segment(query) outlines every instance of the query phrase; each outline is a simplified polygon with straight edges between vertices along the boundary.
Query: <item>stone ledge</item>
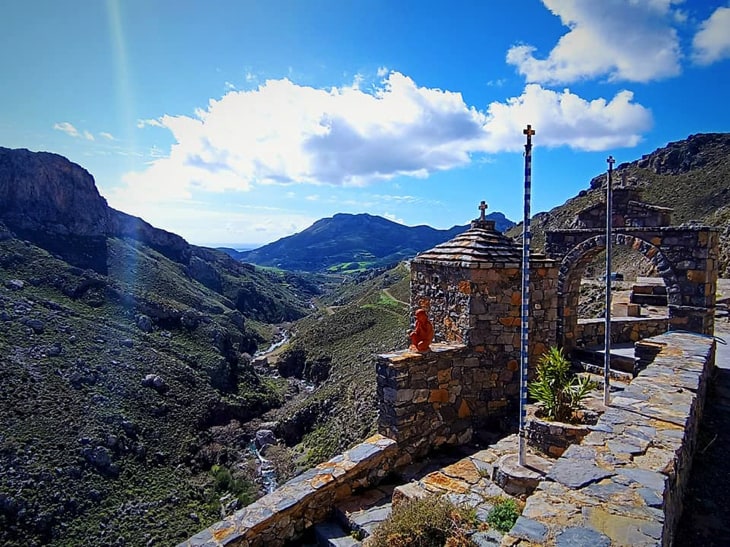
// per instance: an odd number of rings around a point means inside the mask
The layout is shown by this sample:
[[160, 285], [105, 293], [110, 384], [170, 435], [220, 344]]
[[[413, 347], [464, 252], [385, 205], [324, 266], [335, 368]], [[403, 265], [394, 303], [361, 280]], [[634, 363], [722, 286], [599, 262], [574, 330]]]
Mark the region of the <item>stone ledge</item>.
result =
[[276, 490], [194, 536], [177, 547], [239, 547], [280, 546], [297, 537], [307, 527], [326, 518], [336, 503], [351, 495], [354, 490], [376, 485], [391, 471], [398, 453], [397, 442], [377, 434], [342, 454], [295, 477]]
[[[539, 545], [569, 545], [565, 541], [570, 537], [592, 538], [591, 545], [671, 545], [681, 512], [685, 486], [688, 480], [709, 374], [714, 362], [714, 340], [704, 335], [670, 332], [642, 342], [659, 349], [655, 359], [609, 407], [580, 445], [572, 445], [555, 464], [548, 477], [528, 499], [522, 517], [542, 525]], [[505, 536], [502, 545], [523, 545], [524, 535], [516, 531]]]

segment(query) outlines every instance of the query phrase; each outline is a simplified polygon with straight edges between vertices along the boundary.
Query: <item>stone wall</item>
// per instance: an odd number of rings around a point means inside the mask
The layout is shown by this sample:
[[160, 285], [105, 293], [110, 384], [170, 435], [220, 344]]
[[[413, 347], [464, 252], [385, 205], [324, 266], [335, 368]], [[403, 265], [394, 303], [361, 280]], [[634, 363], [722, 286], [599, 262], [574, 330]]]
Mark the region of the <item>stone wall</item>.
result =
[[274, 491], [182, 543], [178, 547], [277, 547], [297, 538], [310, 526], [327, 518], [336, 503], [350, 496], [353, 492], [376, 485], [392, 471], [398, 451], [395, 441], [376, 434], [350, 450], [295, 477]]
[[497, 421], [506, 415], [508, 408], [516, 408], [519, 382], [519, 366], [517, 361], [512, 361], [505, 366], [487, 360], [484, 353], [477, 353], [463, 345], [433, 344], [429, 353], [400, 352], [393, 354], [379, 355], [377, 363], [377, 390], [379, 401], [378, 433], [396, 440], [402, 454], [398, 466], [423, 457], [440, 446], [466, 444], [471, 438], [475, 428]]
[[524, 511], [502, 545], [672, 545], [688, 481], [709, 378], [714, 364], [715, 343], [712, 337], [689, 333], [671, 332], [637, 343], [637, 357], [645, 361], [654, 358], [623, 392], [613, 394], [611, 404], [580, 444], [569, 447], [527, 501]]
[[[425, 307], [434, 326], [435, 341], [450, 344], [463, 344], [482, 354], [490, 366], [499, 365], [505, 367], [514, 361], [520, 361], [521, 289], [521, 271], [518, 263], [489, 263], [469, 268], [415, 261], [411, 264], [411, 300], [413, 308]], [[557, 267], [553, 261], [541, 260], [533, 257], [531, 261], [530, 284], [530, 362], [534, 363], [547, 347], [556, 344], [558, 318], [557, 281]]]
[[[616, 344], [633, 342], [662, 334], [668, 330], [668, 318], [639, 318], [628, 317], [619, 319], [611, 318], [611, 343]], [[605, 338], [605, 319], [584, 319], [578, 320], [575, 337], [578, 346], [603, 346]]]

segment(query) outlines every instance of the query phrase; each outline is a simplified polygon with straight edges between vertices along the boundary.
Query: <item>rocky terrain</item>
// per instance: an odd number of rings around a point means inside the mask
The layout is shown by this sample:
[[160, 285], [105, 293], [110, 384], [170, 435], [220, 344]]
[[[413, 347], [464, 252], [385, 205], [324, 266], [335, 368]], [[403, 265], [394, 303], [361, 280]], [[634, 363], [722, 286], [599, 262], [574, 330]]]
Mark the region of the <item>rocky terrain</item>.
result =
[[107, 207], [88, 172], [58, 155], [0, 149], [0, 364], [3, 374], [0, 408], [4, 423], [0, 435], [0, 545], [114, 545], [165, 544], [218, 517], [222, 503], [241, 503], [258, 495], [255, 470], [248, 469], [250, 437], [230, 424], [244, 423], [285, 401], [286, 382], [256, 374], [249, 357], [270, 339], [274, 323], [302, 318], [317, 290], [312, 281], [291, 274], [263, 272], [214, 250], [191, 246], [181, 238]]

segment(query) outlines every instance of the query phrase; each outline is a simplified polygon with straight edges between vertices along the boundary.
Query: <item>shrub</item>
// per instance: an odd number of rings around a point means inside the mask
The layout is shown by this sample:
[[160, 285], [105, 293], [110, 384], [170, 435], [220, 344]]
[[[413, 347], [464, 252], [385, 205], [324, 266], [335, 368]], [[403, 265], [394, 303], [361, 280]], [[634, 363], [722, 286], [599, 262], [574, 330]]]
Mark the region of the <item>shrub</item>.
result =
[[429, 496], [424, 498], [409, 501], [395, 507], [391, 516], [378, 526], [371, 537], [371, 545], [375, 547], [442, 547], [446, 545], [450, 547], [471, 547], [476, 545], [468, 536], [476, 527], [475, 510], [455, 505], [442, 497]]
[[543, 405], [545, 418], [549, 420], [569, 421], [584, 399], [589, 395], [590, 391], [597, 387], [595, 383], [586, 378], [576, 376], [570, 372], [570, 363], [565, 357], [561, 348], [552, 347], [540, 357], [537, 367], [537, 379], [528, 385], [528, 391], [531, 397]]
[[499, 531], [504, 533], [509, 531], [514, 525], [520, 514], [519, 508], [514, 499], [508, 498], [501, 498], [495, 502], [493, 508], [487, 516], [487, 523]]

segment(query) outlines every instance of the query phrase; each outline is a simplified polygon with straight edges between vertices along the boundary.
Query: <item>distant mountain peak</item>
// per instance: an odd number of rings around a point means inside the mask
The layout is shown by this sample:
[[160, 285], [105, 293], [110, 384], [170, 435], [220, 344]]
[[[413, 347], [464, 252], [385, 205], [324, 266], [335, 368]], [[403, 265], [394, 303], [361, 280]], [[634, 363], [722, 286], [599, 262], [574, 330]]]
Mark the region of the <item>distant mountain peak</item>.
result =
[[[331, 217], [320, 219], [303, 231], [251, 251], [236, 253], [235, 257], [248, 262], [290, 270], [321, 271], [330, 268], [341, 269], [384, 266], [414, 256], [420, 252], [452, 238], [467, 229], [469, 225], [455, 226], [446, 230], [440, 230], [424, 225], [409, 227], [380, 216], [365, 213], [337, 213]], [[486, 217], [496, 221], [497, 229], [503, 231], [514, 225], [501, 213], [492, 213]]]

